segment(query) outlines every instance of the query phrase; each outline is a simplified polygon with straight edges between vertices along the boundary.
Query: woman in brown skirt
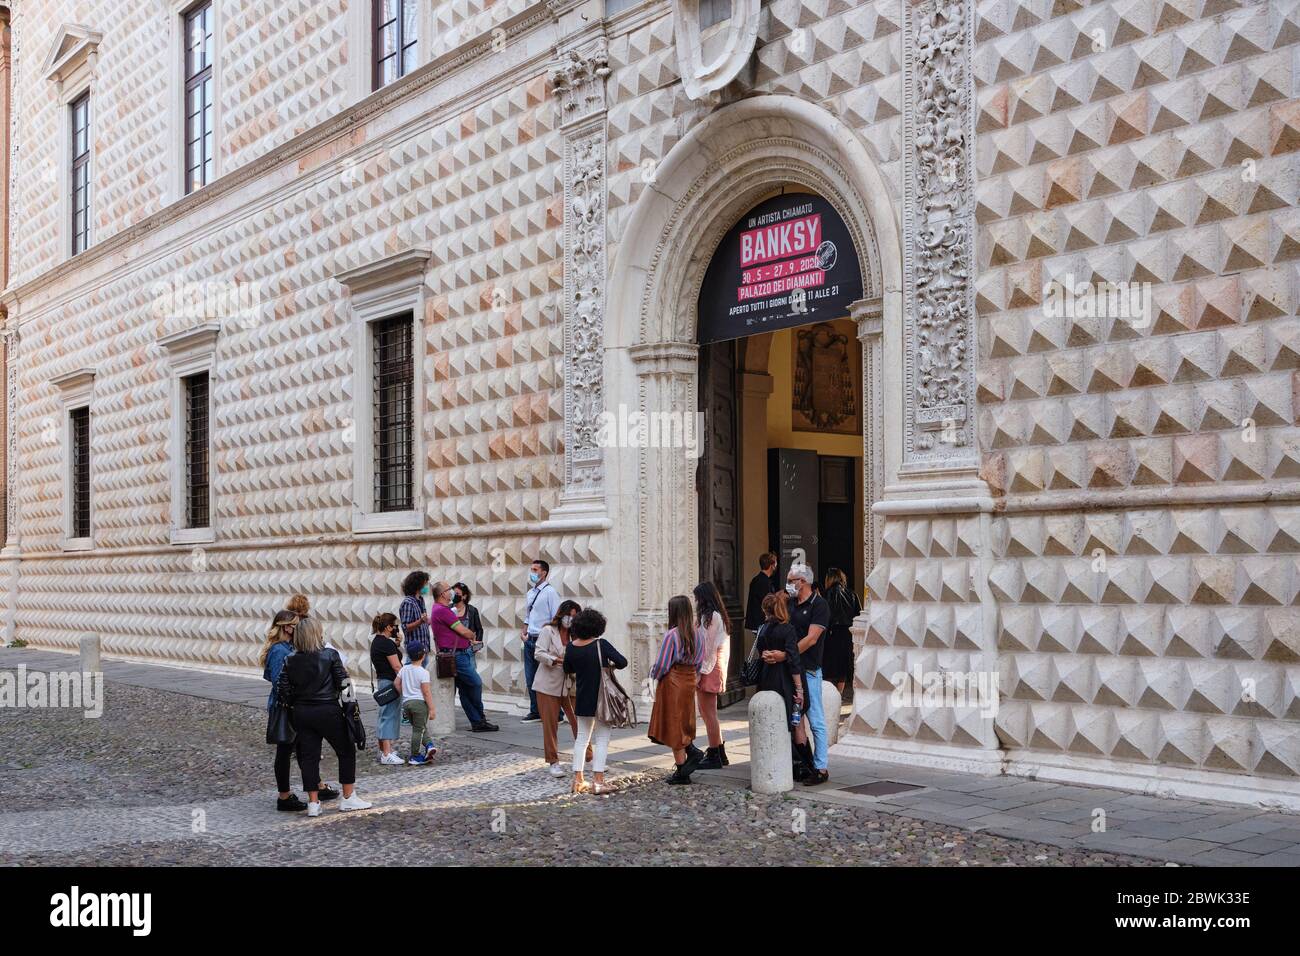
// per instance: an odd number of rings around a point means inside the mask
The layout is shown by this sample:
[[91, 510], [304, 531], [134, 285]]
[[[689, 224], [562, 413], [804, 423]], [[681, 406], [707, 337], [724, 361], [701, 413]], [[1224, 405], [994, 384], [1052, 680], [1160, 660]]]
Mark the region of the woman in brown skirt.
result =
[[682, 594], [672, 598], [668, 605], [669, 630], [664, 636], [656, 661], [651, 670], [651, 677], [658, 681], [648, 732], [649, 740], [672, 749], [676, 768], [674, 775], [667, 781], [671, 784], [689, 784], [691, 775], [703, 756], [697, 749], [690, 750], [695, 734], [695, 697], [698, 672], [703, 662], [703, 648], [695, 630], [693, 609], [690, 599]]

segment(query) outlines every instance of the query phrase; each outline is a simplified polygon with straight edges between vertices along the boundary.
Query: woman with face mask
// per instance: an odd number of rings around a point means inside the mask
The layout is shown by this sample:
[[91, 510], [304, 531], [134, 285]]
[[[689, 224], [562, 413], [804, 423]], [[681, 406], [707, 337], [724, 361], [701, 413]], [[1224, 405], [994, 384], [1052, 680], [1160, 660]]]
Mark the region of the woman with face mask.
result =
[[[576, 601], [565, 600], [559, 606], [553, 619], [539, 631], [535, 653], [538, 666], [533, 678], [531, 689], [537, 696], [539, 714], [543, 729], [545, 759], [553, 776], [564, 777], [568, 771], [559, 763], [558, 744], [559, 717], [562, 710], [567, 718], [576, 740], [577, 724], [574, 709], [574, 689], [572, 676], [566, 676], [563, 665], [572, 620], [582, 609]], [[591, 760], [591, 750], [588, 746], [587, 760]]]

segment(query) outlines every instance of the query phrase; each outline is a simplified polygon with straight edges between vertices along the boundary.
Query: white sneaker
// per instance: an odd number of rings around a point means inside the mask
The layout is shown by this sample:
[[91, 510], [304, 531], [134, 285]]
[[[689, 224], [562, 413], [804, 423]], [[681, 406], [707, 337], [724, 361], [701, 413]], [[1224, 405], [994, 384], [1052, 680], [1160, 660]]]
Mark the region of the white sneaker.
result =
[[549, 771], [552, 776], [557, 777], [565, 777], [569, 772], [562, 766], [560, 762], [557, 762], [549, 765]]
[[321, 813], [321, 806], [320, 802], [309, 802], [307, 808], [307, 817], [318, 817]]
[[392, 751], [381, 756], [378, 762], [382, 765], [404, 765], [405, 761], [398, 755], [396, 751]]
[[341, 798], [339, 802], [339, 811], [362, 810], [372, 808], [372, 803], [361, 799], [354, 790], [353, 796]]

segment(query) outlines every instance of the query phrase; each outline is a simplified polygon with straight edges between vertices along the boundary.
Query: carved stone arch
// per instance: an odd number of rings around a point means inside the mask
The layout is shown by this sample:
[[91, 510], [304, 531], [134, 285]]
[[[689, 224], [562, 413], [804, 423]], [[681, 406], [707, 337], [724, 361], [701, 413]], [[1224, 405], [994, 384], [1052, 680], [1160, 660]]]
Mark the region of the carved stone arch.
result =
[[[854, 132], [824, 109], [797, 98], [776, 95], [751, 98], [718, 110], [689, 132], [665, 158], [626, 223], [609, 276], [606, 339], [607, 392], [613, 404], [644, 412], [696, 409], [698, 294], [711, 256], [737, 218], [780, 185], [818, 193], [834, 207], [848, 226], [861, 264], [864, 298], [852, 316], [885, 333], [872, 339], [898, 360], [884, 362], [885, 380], [876, 375], [869, 415], [864, 416], [864, 463], [877, 471], [868, 477], [867, 511], [897, 464], [902, 435], [882, 435], [881, 394], [893, 393], [891, 404], [901, 405], [901, 247], [896, 203], [867, 148]], [[610, 450], [609, 467], [619, 494], [612, 496], [615, 553], [638, 557], [616, 591], [628, 600], [625, 619], [631, 621], [634, 679], [643, 677], [668, 597], [689, 590], [698, 567], [694, 465], [669, 449], [624, 448]], [[864, 349], [864, 376], [869, 376], [867, 353], [880, 365], [877, 348]]]

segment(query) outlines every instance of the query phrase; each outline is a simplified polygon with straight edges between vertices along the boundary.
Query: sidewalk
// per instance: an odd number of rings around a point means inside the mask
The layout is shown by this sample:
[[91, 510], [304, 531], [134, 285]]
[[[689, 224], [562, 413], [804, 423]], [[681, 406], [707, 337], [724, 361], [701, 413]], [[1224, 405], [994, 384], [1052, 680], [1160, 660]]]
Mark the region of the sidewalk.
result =
[[[818, 788], [796, 787], [801, 796], [824, 803], [863, 807], [916, 820], [1065, 848], [1114, 852], [1181, 864], [1300, 866], [1300, 816], [1230, 804], [1155, 797], [1110, 789], [1041, 782], [1013, 777], [988, 777], [862, 761], [832, 759], [832, 783]], [[261, 679], [166, 666], [105, 660], [104, 680], [260, 709], [265, 707], [268, 686]], [[741, 789], [749, 785], [747, 717], [743, 703], [721, 712], [731, 766], [721, 771], [696, 773], [694, 781], [706, 785]], [[472, 736], [475, 745], [506, 754], [533, 757], [541, 755], [540, 727], [511, 715], [498, 717], [502, 729], [498, 733], [473, 734], [458, 708], [456, 735]], [[611, 764], [624, 771], [670, 771], [672, 758], [637, 729], [614, 731], [610, 750]], [[23, 649], [0, 648], [0, 669], [57, 670], [76, 666], [76, 655]], [[374, 705], [368, 694], [361, 695], [368, 726], [374, 725]], [[1104, 811], [1105, 831], [1092, 831], [1100, 811]]]

